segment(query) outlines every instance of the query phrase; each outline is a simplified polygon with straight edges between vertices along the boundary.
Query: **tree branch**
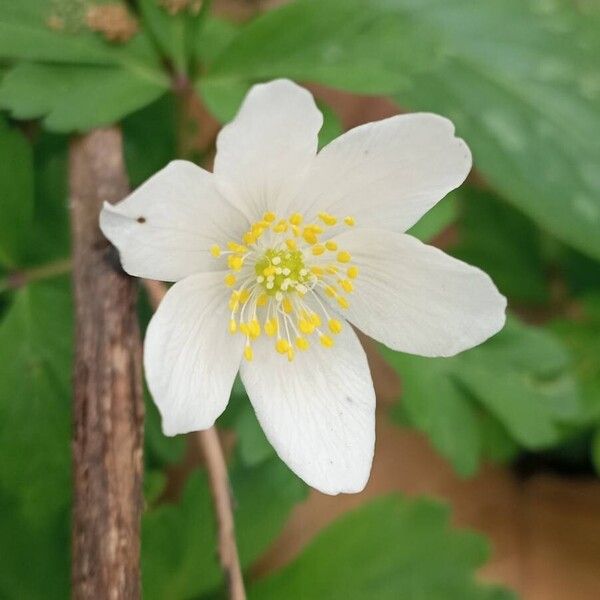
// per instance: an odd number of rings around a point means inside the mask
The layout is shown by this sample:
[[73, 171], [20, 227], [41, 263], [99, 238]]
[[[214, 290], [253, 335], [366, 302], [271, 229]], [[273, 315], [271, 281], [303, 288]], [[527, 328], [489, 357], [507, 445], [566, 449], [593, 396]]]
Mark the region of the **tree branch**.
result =
[[[231, 600], [245, 600], [246, 597], [236, 541], [234, 523], [232, 501], [226, 463], [222, 448], [215, 427], [196, 433], [198, 443], [204, 455], [214, 504], [218, 530], [219, 556], [221, 566], [225, 574]], [[166, 286], [158, 281], [144, 280], [144, 284], [154, 310], [157, 309], [166, 292]]]
[[74, 267], [73, 276], [76, 316], [76, 333], [73, 408], [74, 429], [73, 452], [74, 501], [72, 539], [72, 568], [73, 598], [78, 599], [134, 600], [140, 597], [140, 521], [142, 506], [143, 444], [143, 412], [141, 348], [136, 309], [136, 285], [121, 271], [113, 249], [99, 231], [98, 219], [102, 201], [117, 202], [126, 195], [128, 188], [122, 153], [122, 138], [118, 128], [96, 130], [72, 141], [70, 149], [70, 185]]

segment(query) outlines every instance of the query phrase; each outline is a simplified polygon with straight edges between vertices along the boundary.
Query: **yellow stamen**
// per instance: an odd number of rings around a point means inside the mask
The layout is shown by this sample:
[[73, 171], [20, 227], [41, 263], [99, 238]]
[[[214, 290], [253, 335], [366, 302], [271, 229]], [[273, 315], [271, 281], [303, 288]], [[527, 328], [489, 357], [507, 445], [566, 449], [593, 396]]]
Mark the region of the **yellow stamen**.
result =
[[319, 213], [319, 218], [328, 226], [332, 226], [336, 224], [337, 223], [337, 219], [331, 215], [327, 213]]
[[274, 336], [277, 332], [278, 327], [277, 326], [277, 321], [274, 319], [270, 319], [265, 322], [264, 327], [265, 333], [270, 337]]
[[322, 255], [325, 251], [325, 247], [324, 246], [319, 244], [312, 247], [312, 254], [316, 256]]
[[290, 314], [293, 310], [293, 305], [289, 298], [285, 298], [282, 302], [282, 307], [285, 313]]
[[336, 242], [330, 240], [325, 243], [325, 247], [330, 251], [334, 251], [337, 250], [338, 246]]
[[285, 240], [286, 245], [289, 249], [293, 251], [297, 250], [297, 245], [296, 241], [292, 238]]
[[319, 337], [320, 341], [323, 346], [328, 348], [333, 347], [334, 343], [333, 339], [328, 336], [322, 333]]
[[268, 222], [266, 223], [271, 223], [276, 220], [276, 214], [273, 212], [266, 212], [263, 216], [264, 221]]
[[216, 258], [220, 256], [221, 252], [221, 251], [220, 247], [216, 244], [212, 246], [211, 245], [210, 251], [211, 255]]
[[232, 318], [229, 322], [229, 328], [228, 328], [230, 333], [233, 334], [237, 331], [237, 322], [233, 319]]
[[296, 340], [296, 345], [300, 350], [305, 351], [308, 349], [310, 345], [307, 339], [303, 337], [298, 337]]
[[355, 225], [355, 220], [354, 218], [350, 216], [346, 216], [344, 219], [345, 224], [351, 227]]
[[339, 334], [342, 330], [342, 323], [338, 320], [334, 319], [330, 319], [328, 324], [329, 326], [330, 331], [335, 334]]
[[245, 359], [249, 362], [252, 361], [253, 357], [253, 350], [251, 346], [250, 345], [246, 345], [244, 349], [244, 355]]
[[350, 293], [354, 290], [353, 285], [349, 280], [339, 280], [339, 285], [343, 288], [345, 292]]
[[286, 354], [290, 348], [289, 344], [287, 340], [283, 338], [279, 338], [276, 343], [276, 350], [281, 354]]
[[350, 266], [347, 271], [347, 276], [352, 279], [356, 278], [358, 276], [359, 272], [359, 271], [358, 267], [354, 266]]
[[351, 254], [347, 251], [340, 251], [337, 256], [337, 260], [342, 263], [346, 263], [350, 261], [351, 259]]
[[236, 280], [235, 276], [234, 275], [230, 273], [231, 274], [227, 274], [224, 279], [225, 283], [228, 287], [232, 287], [235, 284]]
[[290, 218], [289, 220], [292, 225], [297, 226], [301, 224], [303, 219], [302, 215], [298, 213], [294, 213]]
[[349, 302], [345, 297], [339, 296], [337, 297], [337, 301], [340, 307], [344, 309], [347, 309], [349, 306]]

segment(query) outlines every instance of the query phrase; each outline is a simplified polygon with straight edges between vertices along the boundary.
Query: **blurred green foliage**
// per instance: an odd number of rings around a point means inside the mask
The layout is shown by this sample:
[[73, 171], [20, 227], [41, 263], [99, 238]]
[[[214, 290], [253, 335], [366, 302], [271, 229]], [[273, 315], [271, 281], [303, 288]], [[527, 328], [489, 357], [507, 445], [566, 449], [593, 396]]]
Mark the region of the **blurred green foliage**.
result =
[[[396, 423], [422, 430], [462, 476], [474, 475], [483, 460], [506, 461], [540, 451], [559, 459], [579, 447], [600, 473], [600, 145], [600, 9], [598, 3], [547, 0], [299, 0], [240, 24], [213, 15], [209, 0], [200, 9], [170, 14], [155, 0], [121, 3], [138, 19], [138, 31], [125, 43], [110, 42], [88, 29], [79, 0], [0, 0], [0, 161], [0, 538], [6, 540], [0, 572], [0, 598], [67, 598], [69, 577], [71, 294], [65, 277], [56, 276], [68, 267], [67, 135], [114, 122], [123, 124], [127, 168], [134, 187], [179, 154], [182, 121], [180, 91], [195, 90], [218, 121], [230, 120], [252, 83], [281, 76], [365, 94], [386, 95], [406, 110], [432, 110], [450, 117], [473, 150], [477, 177], [430, 212], [411, 232], [424, 240], [442, 239], [452, 254], [488, 271], [509, 299], [513, 313], [505, 330], [480, 347], [450, 359], [424, 359], [381, 350], [403, 381], [403, 395], [391, 414]], [[331, 525], [290, 565], [250, 587], [251, 598], [373, 598], [427, 599], [510, 598], [509, 592], [475, 585], [472, 572], [486, 559], [485, 543], [476, 535], [448, 530], [446, 510], [429, 501], [391, 497], [376, 501]], [[147, 402], [145, 508], [143, 528], [143, 574], [145, 597], [177, 600], [218, 597], [223, 584], [213, 549], [205, 544], [215, 536], [211, 504], [203, 471], [193, 472], [181, 494], [167, 493], [170, 466], [184, 459], [186, 439], [163, 437], [156, 408]], [[307, 488], [279, 461], [260, 428], [239, 381], [219, 425], [237, 432], [231, 473], [242, 562], [247, 570], [278, 534], [294, 505], [306, 498]], [[320, 101], [325, 117], [321, 146], [342, 132], [339, 117]], [[145, 324], [150, 310], [142, 301], [139, 316]]]

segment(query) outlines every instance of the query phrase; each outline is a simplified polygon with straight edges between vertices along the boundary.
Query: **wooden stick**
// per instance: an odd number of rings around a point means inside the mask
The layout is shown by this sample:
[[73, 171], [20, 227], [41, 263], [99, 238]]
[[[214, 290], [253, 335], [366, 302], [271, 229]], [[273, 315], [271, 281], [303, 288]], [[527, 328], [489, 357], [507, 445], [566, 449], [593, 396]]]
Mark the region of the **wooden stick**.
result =
[[117, 128], [95, 130], [72, 141], [70, 149], [70, 185], [74, 267], [73, 275], [76, 327], [73, 409], [74, 431], [73, 452], [74, 501], [72, 535], [72, 570], [73, 598], [78, 599], [134, 600], [140, 597], [140, 520], [142, 508], [143, 441], [143, 412], [141, 347], [136, 308], [136, 285], [121, 270], [115, 252], [99, 230], [98, 217], [103, 200], [113, 203], [120, 200], [129, 192], [123, 160], [121, 134]]
[[[246, 596], [236, 541], [231, 494], [226, 462], [217, 432], [214, 426], [209, 429], [196, 432], [197, 440], [205, 458], [211, 492], [213, 499], [218, 529], [218, 541], [220, 564], [225, 574], [230, 600], [245, 600]], [[148, 280], [144, 280], [144, 284], [153, 308], [157, 309], [166, 292], [166, 286], [160, 282]]]

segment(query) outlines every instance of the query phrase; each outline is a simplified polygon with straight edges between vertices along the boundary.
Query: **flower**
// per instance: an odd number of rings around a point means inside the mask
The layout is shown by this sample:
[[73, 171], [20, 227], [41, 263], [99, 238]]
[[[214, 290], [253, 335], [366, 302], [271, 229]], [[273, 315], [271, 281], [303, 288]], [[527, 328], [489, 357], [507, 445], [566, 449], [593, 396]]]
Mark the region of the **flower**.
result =
[[486, 274], [404, 233], [428, 210], [465, 179], [471, 167], [471, 154], [463, 140], [455, 137], [452, 122], [430, 113], [400, 115], [351, 129], [317, 153], [318, 134], [323, 118], [309, 92], [286, 79], [253, 86], [234, 120], [220, 131], [213, 174], [187, 161], [173, 161], [119, 204], [103, 206], [100, 222], [103, 233], [119, 249], [123, 268], [131, 275], [174, 282], [147, 328], [144, 361], [148, 386], [160, 411], [166, 436], [210, 427], [225, 408], [238, 370], [264, 432], [280, 456], [305, 482], [327, 494], [361, 491], [365, 486], [371, 469], [375, 436], [375, 396], [366, 356], [350, 324], [395, 350], [427, 356], [450, 356], [478, 344], [503, 328], [506, 301]]

